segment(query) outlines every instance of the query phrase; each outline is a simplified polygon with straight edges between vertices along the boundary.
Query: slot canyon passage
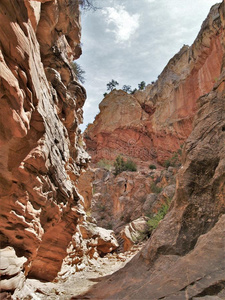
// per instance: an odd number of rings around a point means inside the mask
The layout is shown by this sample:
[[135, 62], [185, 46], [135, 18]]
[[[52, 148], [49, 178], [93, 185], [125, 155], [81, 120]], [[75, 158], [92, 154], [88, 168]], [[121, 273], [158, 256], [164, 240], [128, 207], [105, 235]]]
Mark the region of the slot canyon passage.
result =
[[87, 96], [85, 89], [80, 83], [73, 62], [81, 56], [81, 36], [80, 9], [91, 2], [83, 0], [0, 0], [0, 240], [0, 299], [119, 299], [214, 300], [225, 299], [225, 1], [214, 5], [203, 23], [198, 35], [191, 46], [184, 45], [176, 55], [171, 58], [156, 81], [132, 93], [115, 89], [106, 95], [99, 106], [100, 110], [93, 123], [82, 133], [79, 127], [83, 119], [83, 106]]

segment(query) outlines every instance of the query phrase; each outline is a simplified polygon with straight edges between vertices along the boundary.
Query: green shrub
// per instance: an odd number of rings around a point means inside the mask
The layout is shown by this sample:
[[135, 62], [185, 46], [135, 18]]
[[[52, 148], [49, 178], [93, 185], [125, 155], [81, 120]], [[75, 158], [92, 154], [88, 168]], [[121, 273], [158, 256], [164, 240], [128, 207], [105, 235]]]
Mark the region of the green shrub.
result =
[[115, 163], [114, 161], [115, 173], [113, 174], [117, 175], [124, 171], [125, 171], [125, 162], [123, 158], [119, 155], [116, 159]]
[[167, 203], [163, 204], [157, 213], [151, 218], [147, 221], [147, 222], [149, 229], [150, 232], [155, 229], [156, 229], [159, 223], [165, 216], [168, 211], [169, 207], [169, 200]]
[[110, 170], [112, 167], [112, 162], [111, 161], [106, 159], [104, 159], [100, 160], [97, 164], [97, 166], [100, 168], [104, 168], [108, 170]]
[[138, 90], [136, 88], [130, 93], [133, 94]]
[[131, 160], [127, 160], [127, 162], [125, 162], [125, 166], [126, 170], [133, 172], [136, 172], [137, 170], [137, 168], [136, 163]]
[[112, 91], [115, 90], [117, 85], [118, 85], [120, 84], [116, 81], [112, 79], [108, 84], [107, 82], [107, 89], [108, 91]]
[[171, 157], [164, 161], [163, 165], [166, 169], [167, 168], [170, 166], [175, 167], [179, 167], [181, 164], [181, 160], [182, 152], [183, 144], [182, 146], [181, 144], [180, 149], [179, 148], [176, 152], [175, 151]]
[[115, 170], [114, 174], [117, 176], [119, 174], [124, 171], [129, 171], [133, 172], [137, 171], [137, 167], [135, 163], [131, 160], [124, 161], [123, 157], [122, 157], [119, 155], [116, 159], [116, 161], [114, 163]]
[[132, 91], [131, 86], [129, 85], [124, 85], [122, 88], [122, 90], [126, 92], [127, 93], [131, 93]]
[[146, 88], [146, 84], [145, 81], [143, 81], [139, 84], [138, 85], [138, 89], [140, 90], [144, 90]]
[[172, 165], [171, 164], [171, 163], [169, 159], [165, 161], [164, 161], [163, 165], [166, 169], [167, 168]]
[[162, 187], [158, 187], [153, 181], [151, 184], [151, 189], [152, 193], [157, 193], [158, 194], [162, 191]]
[[157, 168], [154, 164], [150, 164], [149, 166], [149, 170], [150, 168], [152, 170]]

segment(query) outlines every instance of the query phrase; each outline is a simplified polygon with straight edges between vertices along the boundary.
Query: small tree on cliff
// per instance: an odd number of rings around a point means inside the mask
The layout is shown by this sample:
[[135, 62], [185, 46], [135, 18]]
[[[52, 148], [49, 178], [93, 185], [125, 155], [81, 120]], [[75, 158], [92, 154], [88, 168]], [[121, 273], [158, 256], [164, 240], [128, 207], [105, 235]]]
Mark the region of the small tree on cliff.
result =
[[135, 89], [131, 91], [131, 94], [133, 94], [137, 91], [136, 87]]
[[[94, 12], [97, 8], [97, 7], [93, 5], [93, 0], [78, 0], [79, 2], [79, 4], [82, 10], [94, 10]], [[73, 1], [75, 0], [70, 0]]]
[[140, 90], [144, 90], [146, 86], [146, 85], [145, 81], [143, 81], [139, 84], [138, 85], [138, 89]]
[[115, 88], [116, 90], [116, 86], [120, 84], [116, 81], [112, 79], [113, 80], [106, 85], [107, 86], [107, 90], [110, 91], [114, 90]]
[[122, 88], [122, 90], [128, 93], [131, 93], [132, 91], [131, 86], [129, 85], [124, 85]]
[[72, 61], [71, 66], [75, 74], [77, 80], [81, 82], [83, 84], [85, 83], [85, 79], [84, 76], [85, 72], [77, 62], [73, 62]]

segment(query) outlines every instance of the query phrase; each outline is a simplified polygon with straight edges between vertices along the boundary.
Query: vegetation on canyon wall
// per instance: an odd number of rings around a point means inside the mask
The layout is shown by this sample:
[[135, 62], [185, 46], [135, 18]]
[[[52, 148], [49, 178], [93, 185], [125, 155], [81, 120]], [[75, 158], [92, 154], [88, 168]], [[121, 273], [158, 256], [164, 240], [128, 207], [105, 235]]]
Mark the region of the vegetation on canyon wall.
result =
[[[125, 84], [124, 90], [116, 90], [117, 82], [113, 82], [108, 86], [110, 92], [100, 104], [100, 111], [93, 124], [89, 125], [84, 135], [87, 145], [87, 150], [93, 157], [92, 165], [93, 169], [89, 168], [90, 157], [85, 148], [79, 125], [82, 121], [82, 109], [87, 93], [81, 83], [84, 73], [75, 61], [81, 54], [79, 5], [84, 9], [97, 9], [91, 0], [22, 1], [0, 0], [0, 128], [0, 199], [1, 203], [0, 226], [1, 247], [0, 251], [1, 269], [0, 298], [29, 299], [34, 296], [59, 298], [59, 292], [53, 288], [59, 279], [63, 283], [77, 273], [94, 267], [99, 270], [98, 260], [104, 263], [113, 258], [119, 259], [120, 252], [131, 251], [134, 245], [145, 239], [145, 246], [124, 268], [109, 277], [105, 277], [86, 295], [77, 298], [104, 299], [210, 299], [225, 299], [224, 278], [225, 178], [224, 166], [225, 158], [225, 56], [224, 52], [225, 2], [213, 6], [196, 39], [191, 47], [185, 46], [173, 57], [154, 83], [147, 85], [142, 80], [135, 91]], [[55, 281], [46, 292], [43, 281]], [[70, 299], [73, 292], [70, 288]]]
[[[130, 85], [123, 85], [122, 90], [127, 93], [129, 94], [133, 94], [138, 90], [142, 90], [141, 91], [145, 89], [146, 88], [146, 84], [145, 81], [141, 81], [138, 85], [138, 89], [137, 88], [133, 89], [132, 88]], [[106, 86], [107, 86], [107, 91], [113, 92], [112, 91], [116, 90], [116, 88], [119, 84], [116, 80], [112, 79]], [[105, 97], [109, 94], [107, 92], [102, 95]]]

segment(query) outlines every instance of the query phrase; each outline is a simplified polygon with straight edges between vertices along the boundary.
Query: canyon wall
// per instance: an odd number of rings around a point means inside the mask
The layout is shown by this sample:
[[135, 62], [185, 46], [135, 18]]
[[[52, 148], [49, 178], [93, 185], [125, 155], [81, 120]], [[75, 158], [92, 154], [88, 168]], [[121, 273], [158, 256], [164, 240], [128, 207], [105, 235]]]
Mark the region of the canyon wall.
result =
[[[63, 259], [66, 255], [66, 249], [76, 228], [77, 224], [85, 218], [81, 198], [76, 187], [76, 182], [82, 168], [86, 167], [89, 157], [82, 147], [82, 140], [78, 126], [82, 119], [82, 107], [86, 98], [86, 91], [78, 82], [70, 64], [81, 55], [80, 40], [81, 31], [78, 0], [1, 0], [0, 5], [0, 203], [1, 207], [0, 218], [0, 226], [1, 248], [1, 257], [4, 262], [4, 266], [1, 288], [8, 290], [15, 288], [23, 278], [20, 273], [26, 260], [24, 275], [45, 280], [53, 280], [60, 269]], [[3, 279], [12, 280], [8, 284]], [[16, 266], [12, 272], [12, 265]]]
[[[183, 164], [177, 176], [176, 191], [169, 211], [140, 253], [122, 269], [108, 278], [104, 279], [90, 292], [85, 297], [92, 299], [166, 299], [170, 300], [187, 299], [191, 300], [204, 299], [225, 299], [225, 262], [224, 258], [225, 232], [225, 53], [223, 56], [221, 74], [210, 92], [200, 97], [197, 101], [197, 110], [193, 125], [193, 130], [184, 145]], [[225, 5], [224, 0], [219, 7], [219, 11], [222, 24], [222, 37], [223, 54], [225, 49]]]
[[85, 138], [87, 146], [87, 151], [91, 154], [93, 162], [98, 161], [103, 158], [109, 159], [113, 159], [121, 153], [128, 157], [139, 160], [146, 161], [155, 161], [162, 162], [181, 146], [192, 131], [193, 118], [196, 111], [196, 102], [199, 97], [211, 91], [214, 85], [217, 81], [221, 70], [223, 52], [222, 45], [222, 27], [221, 18], [218, 11], [218, 5], [212, 6], [212, 8], [192, 46], [188, 46], [184, 45], [180, 51], [171, 59], [154, 84], [148, 85], [144, 91], [137, 91], [132, 95], [120, 90], [115, 90], [108, 94], [99, 105], [100, 111], [93, 124], [90, 124], [85, 132]]
[[109, 228], [111, 227], [117, 234], [124, 225], [142, 216], [152, 216], [167, 199], [173, 197], [175, 188], [175, 169], [171, 167], [167, 170], [156, 170], [137, 172], [123, 172], [115, 177], [112, 172], [102, 169], [94, 169], [95, 180], [93, 182], [92, 216], [96, 219], [98, 225], [102, 227]]

